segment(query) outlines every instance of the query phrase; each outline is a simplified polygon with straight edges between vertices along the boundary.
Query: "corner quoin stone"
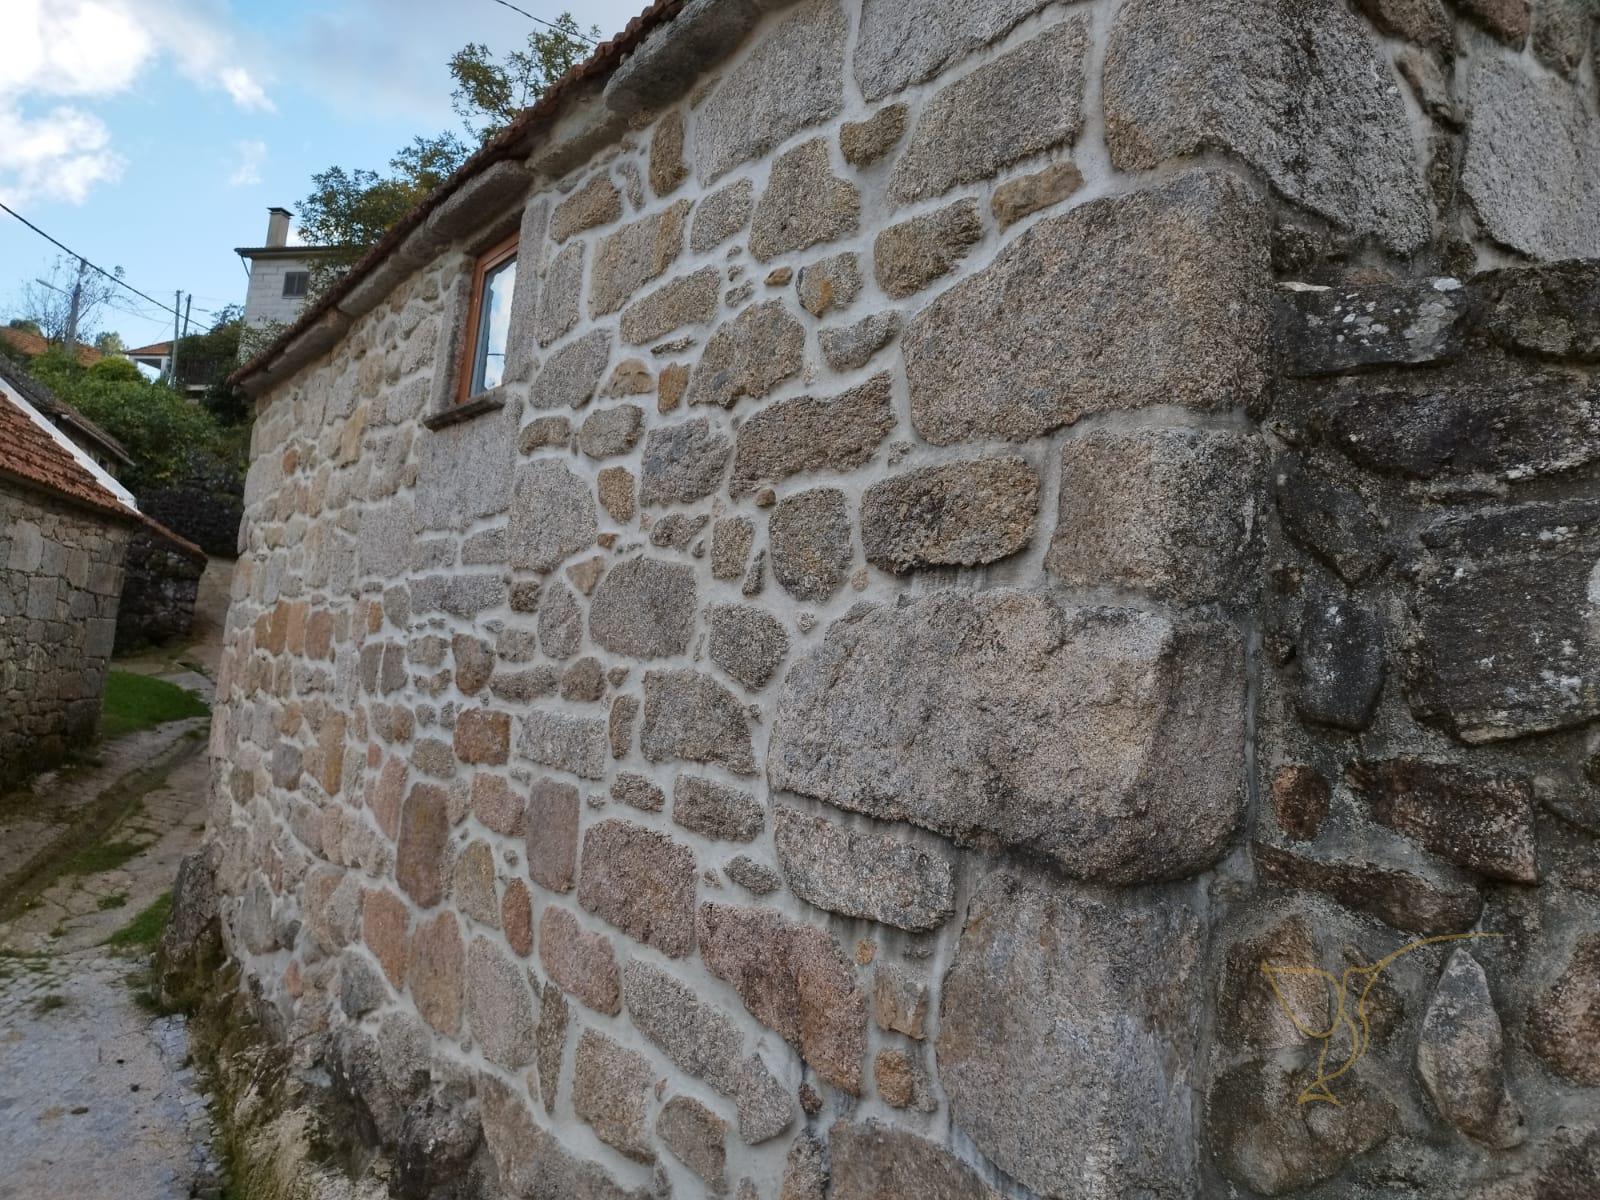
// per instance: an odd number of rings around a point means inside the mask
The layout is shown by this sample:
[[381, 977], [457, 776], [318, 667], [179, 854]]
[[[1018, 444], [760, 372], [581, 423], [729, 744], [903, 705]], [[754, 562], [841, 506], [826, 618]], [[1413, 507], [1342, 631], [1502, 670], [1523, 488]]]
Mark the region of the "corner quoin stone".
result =
[[1243, 812], [1244, 647], [1229, 627], [1121, 609], [1068, 607], [1042, 592], [999, 590], [975, 595], [945, 590], [898, 606], [859, 605], [832, 626], [821, 646], [795, 663], [785, 676], [769, 753], [770, 784], [885, 820], [905, 820], [965, 844], [1017, 846], [1052, 857], [1070, 876], [1117, 884], [1182, 877], [1213, 863], [1229, 844]]
[[1083, 1163], [1093, 1162], [1100, 1194], [1188, 1195], [1198, 1168], [1190, 1112], [1201, 1004], [1199, 966], [1204, 934], [1197, 918], [1179, 903], [1142, 908], [1132, 901], [1104, 902], [1066, 887], [1030, 883], [998, 871], [980, 885], [943, 989], [937, 1059], [953, 1122], [1005, 1173], [1041, 1195], [1081, 1196]]
[[913, 425], [936, 446], [971, 440], [1027, 440], [1099, 412], [1173, 403], [1203, 413], [1240, 407], [1258, 398], [1266, 384], [1270, 294], [1265, 209], [1244, 183], [1221, 172], [1196, 171], [1142, 192], [1100, 200], [1034, 225], [1004, 249], [990, 266], [950, 288], [912, 319], [902, 339]]
[[1046, 570], [1070, 586], [1112, 586], [1143, 590], [1161, 600], [1183, 604], [1242, 601], [1257, 587], [1261, 521], [1259, 498], [1264, 457], [1256, 437], [1226, 432], [1183, 429], [1144, 429], [1124, 433], [1101, 429], [1066, 443], [1062, 451], [1062, 485], [1055, 533], [1046, 560]]
[[1107, 143], [1116, 168], [1136, 172], [1216, 146], [1233, 152], [1265, 174], [1277, 191], [1354, 234], [1373, 234], [1395, 253], [1410, 254], [1431, 237], [1432, 220], [1404, 103], [1379, 44], [1341, 0], [1269, 0], [1253, 5], [1245, 22], [1235, 0], [1133, 0], [1118, 11], [1107, 46], [1103, 87]]

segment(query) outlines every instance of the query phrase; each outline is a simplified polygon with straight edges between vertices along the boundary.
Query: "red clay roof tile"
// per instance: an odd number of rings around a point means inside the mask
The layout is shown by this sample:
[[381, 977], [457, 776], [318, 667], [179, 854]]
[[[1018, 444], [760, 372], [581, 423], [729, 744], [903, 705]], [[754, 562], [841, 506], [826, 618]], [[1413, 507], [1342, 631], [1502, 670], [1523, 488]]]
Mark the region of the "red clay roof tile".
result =
[[141, 520], [142, 516], [126, 506], [28, 414], [9, 394], [0, 389], [0, 475], [7, 475], [81, 505], [128, 520]]

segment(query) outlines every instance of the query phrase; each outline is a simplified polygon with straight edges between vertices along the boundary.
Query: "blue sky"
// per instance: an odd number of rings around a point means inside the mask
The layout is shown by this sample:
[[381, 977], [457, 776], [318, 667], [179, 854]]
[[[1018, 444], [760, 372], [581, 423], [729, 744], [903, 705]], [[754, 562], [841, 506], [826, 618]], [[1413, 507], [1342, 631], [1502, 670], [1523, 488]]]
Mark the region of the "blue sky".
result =
[[[307, 191], [310, 174], [333, 164], [379, 169], [415, 134], [460, 127], [450, 108], [447, 57], [467, 41], [482, 41], [499, 53], [522, 44], [533, 22], [487, 0], [5, 0], [9, 45], [0, 59], [0, 199], [76, 251], [105, 267], [122, 266], [130, 283], [169, 304], [175, 289], [194, 294], [195, 321], [243, 297], [246, 275], [233, 247], [260, 244], [271, 204], [294, 208]], [[13, 316], [23, 284], [48, 270], [57, 250], [0, 212], [0, 319]], [[611, 36], [644, 6], [645, 0], [515, 0], [519, 7], [551, 20], [564, 10]], [[125, 293], [99, 322], [135, 345], [170, 337], [172, 317]]]

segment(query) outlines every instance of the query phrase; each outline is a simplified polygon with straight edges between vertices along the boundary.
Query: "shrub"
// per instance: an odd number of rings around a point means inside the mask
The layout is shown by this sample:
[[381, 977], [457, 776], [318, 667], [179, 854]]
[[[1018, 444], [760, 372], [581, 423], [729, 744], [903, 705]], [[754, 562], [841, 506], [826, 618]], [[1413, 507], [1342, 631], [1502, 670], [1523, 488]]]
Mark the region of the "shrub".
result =
[[123, 382], [143, 382], [144, 378], [132, 360], [120, 357], [107, 357], [96, 361], [87, 372], [92, 379], [100, 381]]
[[87, 370], [59, 349], [53, 349], [33, 360], [30, 371], [59, 397], [105, 429], [122, 444], [134, 461], [121, 481], [133, 491], [184, 485], [199, 468], [213, 478], [218, 474], [241, 481], [244, 468], [239, 431], [224, 428], [207, 409], [194, 404], [164, 384], [150, 382], [125, 360], [102, 360]]

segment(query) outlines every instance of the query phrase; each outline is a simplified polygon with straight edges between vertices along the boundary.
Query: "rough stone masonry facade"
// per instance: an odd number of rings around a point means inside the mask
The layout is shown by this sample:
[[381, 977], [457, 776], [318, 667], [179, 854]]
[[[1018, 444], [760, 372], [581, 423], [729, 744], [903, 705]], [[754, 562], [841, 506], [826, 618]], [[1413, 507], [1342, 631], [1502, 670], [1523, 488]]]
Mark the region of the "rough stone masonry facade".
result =
[[127, 523], [9, 483], [0, 483], [0, 786], [13, 781], [32, 770], [60, 759], [70, 747], [91, 740], [98, 726], [105, 675], [113, 647], [126, 551], [131, 532]]
[[[213, 739], [212, 842], [229, 946], [300, 1064], [323, 1071], [394, 1163], [397, 1195], [816, 1199], [1248, 1195], [1593, 1198], [1600, 1162], [1600, 131], [1592, 10], [1551, 0], [1097, 0], [697, 0], [659, 28], [528, 152], [446, 209], [347, 307], [348, 332], [261, 396]], [[447, 407], [474, 254], [521, 227], [507, 383], [460, 418]]]

